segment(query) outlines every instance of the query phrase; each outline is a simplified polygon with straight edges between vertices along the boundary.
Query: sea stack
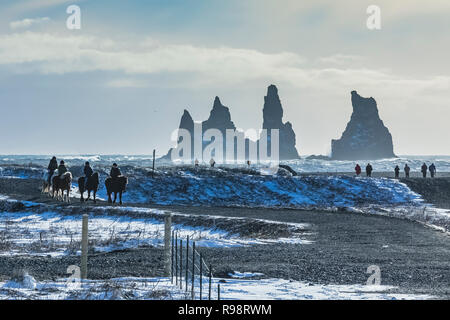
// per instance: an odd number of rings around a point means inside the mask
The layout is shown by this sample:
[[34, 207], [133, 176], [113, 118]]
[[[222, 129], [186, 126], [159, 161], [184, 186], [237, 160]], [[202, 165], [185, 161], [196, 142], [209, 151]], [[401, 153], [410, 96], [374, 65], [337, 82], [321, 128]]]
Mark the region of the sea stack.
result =
[[351, 118], [341, 138], [337, 140], [333, 139], [331, 143], [332, 151], [332, 160], [372, 160], [396, 157], [393, 150], [393, 146], [392, 137], [388, 129], [384, 125], [379, 116], [377, 104], [374, 98], [365, 98], [360, 96], [356, 91], [352, 91], [351, 96], [353, 111]]
[[236, 128], [232, 120], [231, 119], [231, 115], [228, 107], [221, 104], [220, 98], [216, 96], [214, 101], [212, 111], [211, 109], [210, 115], [208, 119], [202, 122], [203, 131], [210, 129], [217, 129], [221, 131], [224, 137], [227, 129], [231, 129], [235, 130]]
[[[226, 136], [226, 130], [229, 129], [235, 130], [236, 128], [232, 120], [231, 119], [231, 115], [228, 107], [224, 106], [221, 102], [218, 96], [216, 96], [214, 101], [212, 111], [211, 109], [210, 115], [208, 119], [202, 122], [202, 126], [203, 134], [209, 129], [215, 129], [219, 130], [222, 134], [224, 138], [223, 145], [223, 160], [225, 160], [226, 154], [227, 145]], [[203, 145], [203, 149], [209, 142], [204, 140]]]
[[[188, 111], [188, 110], [185, 109], [180, 122], [179, 129], [183, 129], [188, 130], [191, 136], [191, 146], [193, 145], [194, 141], [194, 123], [193, 119]], [[191, 151], [191, 158], [192, 158], [194, 154], [193, 149]], [[180, 143], [181, 137], [178, 138], [178, 143]], [[184, 155], [182, 150], [180, 156]]]
[[[283, 109], [278, 95], [278, 91], [275, 85], [270, 85], [267, 90], [267, 94], [264, 99], [263, 116], [263, 129], [267, 129], [267, 134], [270, 138], [271, 129], [279, 129], [279, 160], [285, 160], [298, 159], [299, 156], [295, 146], [296, 142], [296, 138], [290, 122], [283, 123]], [[216, 129], [220, 131], [224, 137], [223, 156], [226, 157], [226, 129], [236, 130], [236, 126], [231, 119], [231, 115], [228, 107], [223, 105], [217, 95], [214, 100], [213, 106], [208, 119], [202, 122], [202, 140], [205, 133], [208, 129]], [[192, 149], [190, 159], [194, 160], [194, 122], [188, 111], [185, 109], [178, 128], [185, 129], [191, 134], [191, 143]], [[249, 159], [249, 149], [250, 141], [247, 137], [245, 140], [245, 159]], [[161, 159], [167, 160], [171, 160], [171, 153], [173, 149], [168, 150], [170, 151]], [[211, 142], [209, 141], [202, 141], [202, 151]], [[234, 153], [236, 160], [237, 149], [235, 137]], [[267, 147], [270, 153], [271, 148], [270, 139], [268, 139]], [[256, 141], [257, 148], [259, 152], [259, 141]], [[178, 137], [178, 144], [181, 141], [182, 137]], [[205, 161], [209, 161], [209, 159], [202, 159]], [[181, 152], [180, 156], [184, 156]], [[214, 159], [217, 161], [221, 159]]]
[[[290, 122], [282, 123], [283, 114], [283, 110], [279, 96], [277, 87], [274, 85], [270, 85], [267, 90], [267, 94], [264, 99], [263, 116], [263, 129], [268, 129], [268, 136], [270, 136], [270, 129], [279, 129], [279, 145], [280, 143], [279, 156], [280, 160], [288, 160], [300, 158], [296, 148], [296, 137]], [[270, 144], [268, 148], [270, 151]]]

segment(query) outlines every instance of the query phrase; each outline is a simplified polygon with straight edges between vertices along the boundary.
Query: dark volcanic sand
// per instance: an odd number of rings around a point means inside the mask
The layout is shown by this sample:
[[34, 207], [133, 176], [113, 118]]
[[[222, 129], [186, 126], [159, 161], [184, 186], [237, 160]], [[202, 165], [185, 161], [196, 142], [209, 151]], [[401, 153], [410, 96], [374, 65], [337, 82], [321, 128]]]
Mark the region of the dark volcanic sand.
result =
[[[242, 248], [202, 248], [206, 261], [213, 265], [215, 275], [225, 277], [229, 271], [252, 272], [261, 272], [267, 277], [272, 277], [299, 280], [324, 284], [364, 284], [369, 276], [365, 273], [369, 265], [378, 265], [381, 269], [382, 284], [398, 286], [401, 292], [425, 293], [448, 299], [450, 295], [450, 236], [410, 221], [379, 216], [374, 216], [342, 212], [336, 213], [312, 211], [274, 209], [219, 208], [199, 207], [163, 207], [188, 214], [234, 216], [259, 218], [286, 222], [311, 223], [313, 233], [309, 238], [314, 243], [302, 245], [279, 244], [273, 245], [261, 245]], [[89, 261], [89, 277], [95, 279], [102, 279], [123, 276], [160, 276], [162, 268], [162, 250], [154, 248], [145, 248], [90, 256]], [[78, 263], [78, 257], [49, 258], [23, 257], [0, 257], [0, 278], [5, 279], [11, 277], [15, 270], [26, 269], [39, 280], [68, 276], [64, 273], [68, 265]], [[36, 188], [38, 181], [34, 180], [0, 179], [0, 194], [9, 195], [13, 198], [48, 203], [54, 201], [40, 195]], [[424, 196], [429, 192], [432, 196], [435, 184], [446, 183], [419, 179], [404, 182], [415, 186], [416, 190], [423, 190]], [[444, 191], [443, 196], [448, 204], [448, 195]]]

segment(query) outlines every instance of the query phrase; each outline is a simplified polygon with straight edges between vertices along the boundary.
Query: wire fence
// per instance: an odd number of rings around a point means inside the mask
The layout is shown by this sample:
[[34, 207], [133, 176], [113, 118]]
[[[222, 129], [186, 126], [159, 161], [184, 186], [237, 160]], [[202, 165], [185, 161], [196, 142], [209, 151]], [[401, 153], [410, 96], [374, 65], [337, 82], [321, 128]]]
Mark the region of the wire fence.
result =
[[[212, 285], [213, 271], [212, 266], [207, 264], [204, 259], [203, 255], [196, 247], [196, 242], [190, 240], [188, 235], [185, 240], [180, 238], [178, 232], [172, 230], [171, 257], [171, 282], [173, 283], [182, 290], [184, 290], [191, 295], [191, 299], [208, 300], [212, 300]], [[218, 284], [217, 293], [217, 299], [220, 300], [220, 284]]]

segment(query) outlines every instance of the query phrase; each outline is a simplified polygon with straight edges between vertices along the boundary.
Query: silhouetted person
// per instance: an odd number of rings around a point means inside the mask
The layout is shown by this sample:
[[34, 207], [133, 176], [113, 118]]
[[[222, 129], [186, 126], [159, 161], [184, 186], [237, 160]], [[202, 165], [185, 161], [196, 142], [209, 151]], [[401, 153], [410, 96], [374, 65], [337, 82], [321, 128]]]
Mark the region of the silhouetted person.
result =
[[116, 179], [120, 176], [122, 175], [120, 170], [117, 164], [115, 163], [113, 163], [113, 165], [110, 171], [110, 175], [112, 179]]
[[58, 175], [61, 179], [63, 175], [63, 174], [67, 172], [68, 172], [68, 170], [63, 160], [61, 160], [57, 170], [58, 170]]
[[88, 180], [93, 174], [93, 169], [91, 167], [89, 162], [86, 162], [84, 168], [85, 179], [84, 183], [85, 185], [85, 189], [87, 188], [87, 184]]
[[436, 170], [436, 168], [433, 162], [429, 167], [429, 171], [430, 171], [431, 178], [434, 178], [435, 176]]
[[405, 176], [407, 178], [409, 178], [410, 174], [410, 168], [406, 163], [404, 168]]
[[395, 174], [395, 178], [399, 178], [399, 175], [400, 169], [398, 165], [397, 164], [394, 170]]
[[250, 169], [251, 163], [251, 161], [249, 160], [247, 160], [247, 165]]
[[210, 161], [210, 166], [213, 167], [215, 166], [215, 161], [212, 157]]
[[366, 167], [366, 175], [367, 177], [371, 177], [371, 176], [373, 169], [370, 163], [368, 163], [368, 165]]
[[421, 168], [421, 171], [423, 175], [423, 178], [426, 178], [428, 168], [426, 164], [424, 162]]
[[51, 184], [51, 179], [54, 173], [58, 167], [58, 165], [57, 160], [55, 156], [53, 156], [49, 163], [48, 168], [48, 184]]
[[355, 172], [358, 177], [360, 175], [362, 170], [359, 164], [356, 164], [355, 168]]
[[194, 161], [195, 167], [197, 167], [199, 166], [199, 162], [198, 159], [195, 159], [195, 163]]

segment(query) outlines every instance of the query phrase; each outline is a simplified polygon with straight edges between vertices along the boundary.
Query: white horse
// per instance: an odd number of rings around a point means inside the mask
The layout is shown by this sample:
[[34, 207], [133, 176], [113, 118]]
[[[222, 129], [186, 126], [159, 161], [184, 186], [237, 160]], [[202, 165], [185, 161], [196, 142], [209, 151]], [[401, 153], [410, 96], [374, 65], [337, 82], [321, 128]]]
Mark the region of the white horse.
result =
[[46, 170], [45, 169], [43, 173], [42, 180], [41, 193], [46, 194], [50, 194], [50, 190], [51, 184], [47, 181], [49, 181], [49, 172]]

